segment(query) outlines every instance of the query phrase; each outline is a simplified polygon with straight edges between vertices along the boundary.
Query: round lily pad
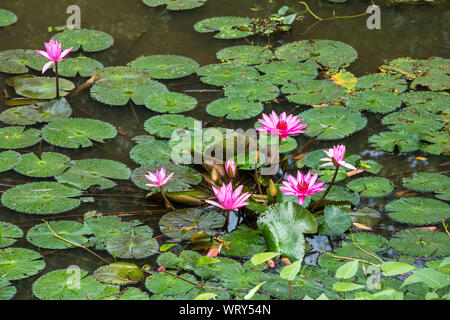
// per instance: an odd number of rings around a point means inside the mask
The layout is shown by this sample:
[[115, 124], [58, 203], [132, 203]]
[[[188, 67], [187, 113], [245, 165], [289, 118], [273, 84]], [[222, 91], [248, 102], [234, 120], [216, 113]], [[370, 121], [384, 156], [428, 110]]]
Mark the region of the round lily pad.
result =
[[357, 59], [357, 53], [355, 49], [349, 45], [339, 41], [329, 40], [302, 40], [291, 43], [289, 43], [278, 48], [275, 52], [276, 57], [280, 60], [293, 61], [301, 61], [311, 59], [315, 61], [324, 67], [335, 69], [347, 66]]
[[266, 47], [255, 46], [247, 45], [240, 45], [238, 46], [228, 47], [221, 50], [217, 52], [216, 57], [223, 62], [240, 63], [246, 65], [253, 65], [262, 63], [266, 63], [274, 58], [272, 51]]
[[[18, 78], [14, 80], [14, 86], [16, 93], [25, 97], [39, 99], [52, 99], [56, 98], [56, 78], [44, 77], [32, 77], [30, 78]], [[70, 91], [74, 89], [75, 87], [74, 83], [70, 81], [65, 79], [59, 78], [59, 95], [63, 96], [67, 95]]]
[[394, 111], [401, 106], [401, 99], [398, 95], [391, 92], [383, 91], [368, 90], [366, 91], [362, 91], [350, 96], [348, 100], [345, 103], [346, 107], [355, 110], [366, 110], [377, 113], [386, 113]]
[[56, 176], [56, 180], [61, 183], [75, 187], [84, 190], [88, 189], [90, 186], [97, 185], [100, 190], [112, 188], [117, 185], [117, 184], [109, 179], [129, 180], [132, 171], [125, 165], [117, 161], [106, 159], [84, 159], [73, 161], [73, 162], [68, 169], [61, 174]]
[[409, 107], [393, 113], [387, 115], [382, 118], [382, 124], [387, 125], [393, 131], [402, 131], [409, 132], [413, 134], [431, 132], [439, 130], [445, 125], [447, 121], [442, 117], [434, 113], [426, 111], [419, 111], [414, 107]]
[[275, 61], [270, 63], [266, 63], [255, 66], [258, 70], [264, 73], [264, 75], [260, 77], [261, 80], [268, 81], [274, 84], [281, 85], [287, 84], [291, 82], [296, 83], [307, 80], [312, 80], [316, 78], [318, 74], [318, 68], [317, 64], [309, 62], [303, 63], [299, 62]]
[[56, 40], [61, 43], [63, 48], [73, 47], [73, 52], [78, 51], [81, 47], [86, 52], [95, 52], [104, 50], [112, 46], [115, 40], [108, 34], [104, 32], [100, 31], [85, 29], [78, 30], [76, 29], [64, 31], [53, 36], [53, 40]]
[[110, 88], [127, 88], [142, 85], [151, 80], [149, 73], [143, 70], [127, 66], [116, 66], [114, 67], [109, 67], [98, 70], [95, 74], [99, 79], [95, 83], [100, 86], [104, 86]]
[[[57, 238], [48, 227], [46, 223], [42, 223], [37, 225], [36, 225], [29, 230], [26, 236], [28, 242], [40, 248], [53, 249], [62, 249], [75, 248], [76, 246]], [[82, 235], [86, 232], [85, 231], [83, 224], [75, 221], [50, 221], [49, 224], [51, 228], [58, 236], [78, 244], [86, 243], [87, 238]]]
[[91, 77], [98, 69], [102, 69], [104, 67], [102, 63], [94, 59], [82, 56], [71, 58], [61, 62], [58, 65], [58, 71], [59, 75], [67, 77], [75, 77], [78, 73], [82, 77]]
[[163, 84], [155, 80], [151, 80], [140, 86], [121, 88], [110, 88], [96, 84], [92, 86], [90, 92], [90, 96], [94, 99], [102, 103], [113, 106], [123, 106], [127, 104], [131, 98], [134, 104], [139, 105], [143, 105], [147, 97], [155, 95], [164, 92], [168, 91], [167, 87]]
[[207, 105], [206, 110], [208, 114], [218, 117], [225, 117], [231, 120], [240, 120], [252, 118], [257, 116], [262, 112], [264, 107], [262, 103], [258, 102], [249, 102], [246, 98], [232, 97], [218, 99]]
[[149, 109], [157, 112], [164, 113], [180, 113], [192, 110], [197, 106], [197, 100], [190, 96], [185, 94], [174, 92], [165, 92], [150, 96], [145, 99], [145, 106]]
[[291, 151], [297, 148], [298, 144], [296, 140], [293, 137], [289, 136], [286, 140], [282, 140], [280, 144], [279, 143], [279, 137], [270, 135], [265, 136], [258, 139], [258, 144], [263, 147], [267, 148], [270, 146], [279, 144], [278, 149], [279, 154], [280, 153], [286, 153]]
[[2, 279], [11, 280], [18, 280], [27, 278], [35, 275], [45, 268], [45, 262], [41, 258], [43, 257], [37, 252], [29, 249], [21, 248], [13, 248], [9, 247], [9, 248], [0, 249], [0, 274]]
[[425, 143], [420, 146], [420, 149], [428, 153], [438, 155], [442, 153], [446, 155], [450, 155], [450, 139], [448, 139], [448, 133], [444, 131], [440, 131], [438, 132], [432, 132], [422, 133], [419, 135], [420, 139], [430, 143], [431, 144]]
[[70, 148], [89, 147], [93, 145], [91, 140], [98, 142], [104, 142], [104, 139], [112, 139], [117, 135], [117, 131], [115, 127], [109, 123], [98, 120], [86, 118], [72, 118], [68, 119], [63, 119], [52, 122], [43, 127], [42, 131], [43, 139], [50, 144], [61, 147]]
[[233, 232], [225, 234], [222, 239], [231, 243], [228, 245], [229, 249], [224, 249], [221, 253], [226, 255], [238, 257], [250, 257], [257, 253], [263, 252], [267, 250], [266, 242], [260, 232], [261, 231], [249, 229], [245, 224], [241, 224]]
[[450, 237], [446, 234], [442, 232], [437, 232], [427, 229], [407, 229], [394, 234], [394, 236], [390, 242], [391, 247], [398, 251], [402, 252], [404, 254], [421, 257], [429, 257], [450, 256]]
[[202, 231], [208, 234], [215, 235], [217, 234], [219, 228], [223, 227], [225, 223], [225, 217], [220, 211], [207, 211], [200, 209], [194, 208], [192, 209], [180, 209], [166, 214], [160, 219], [159, 224], [161, 232], [174, 239], [189, 239], [194, 235]]
[[426, 224], [437, 223], [450, 217], [450, 206], [442, 201], [427, 198], [417, 197], [411, 197], [409, 198], [404, 198], [392, 201], [386, 205], [386, 210], [389, 211], [389, 216], [393, 219], [403, 223], [422, 224]]
[[242, 81], [251, 80], [257, 80], [259, 76], [259, 72], [253, 67], [235, 63], [225, 63], [223, 64], [212, 64], [203, 66], [196, 72], [200, 76], [200, 80], [205, 83], [217, 86], [223, 86], [237, 83]]
[[21, 174], [32, 177], [40, 177], [38, 178], [52, 177], [59, 174], [67, 168], [67, 162], [70, 161], [70, 158], [63, 154], [51, 152], [43, 152], [41, 155], [41, 159], [33, 153], [24, 154], [21, 162], [13, 169]]
[[196, 72], [199, 68], [199, 64], [194, 60], [190, 58], [182, 56], [174, 55], [153, 55], [151, 56], [147, 56], [141, 57], [131, 62], [131, 67], [142, 69], [148, 72], [152, 78], [157, 79], [175, 79], [185, 77], [190, 75]]
[[[150, 278], [145, 281], [145, 287], [150, 291], [155, 294], [161, 294], [171, 296], [176, 295], [181, 296], [187, 294], [188, 292], [196, 287], [195, 285], [186, 281], [173, 276], [166, 273], [161, 272], [155, 274]], [[186, 273], [178, 275], [193, 282], [196, 282], [195, 276]]]
[[18, 238], [22, 238], [23, 234], [23, 232], [20, 228], [13, 224], [6, 222], [4, 222], [0, 221], [0, 248], [8, 247], [16, 242]]
[[0, 9], [0, 27], [3, 27], [11, 25], [15, 23], [18, 19], [16, 15], [12, 12], [8, 10], [4, 9]]
[[81, 200], [72, 198], [82, 195], [81, 194], [80, 190], [68, 187], [56, 182], [36, 182], [19, 185], [4, 192], [1, 199], [3, 205], [12, 210], [24, 213], [35, 214], [55, 214], [69, 211], [79, 206]]
[[393, 186], [392, 182], [388, 179], [380, 177], [367, 177], [363, 178], [360, 178], [352, 181], [347, 184], [347, 187], [351, 190], [360, 193], [361, 196], [368, 197], [379, 197], [387, 195], [393, 191]]
[[341, 139], [350, 135], [366, 127], [367, 119], [358, 112], [355, 112], [342, 107], [328, 106], [330, 107], [318, 108], [313, 108], [305, 111], [299, 114], [299, 118], [304, 118], [303, 124], [308, 126], [305, 129], [305, 135], [312, 137], [316, 137], [321, 140], [332, 140]]
[[[362, 248], [371, 252], [381, 252], [386, 251], [389, 247], [389, 241], [385, 238], [379, 235], [374, 234], [372, 233], [363, 232], [359, 233], [353, 233], [353, 239], [358, 246]], [[347, 240], [352, 240], [352, 236], [346, 235]]]
[[[145, 278], [144, 272], [138, 267], [135, 264], [122, 262], [115, 262], [108, 265], [100, 267], [94, 272], [93, 276], [99, 281], [103, 283], [122, 285], [135, 283], [144, 280]], [[131, 288], [138, 289], [133, 287], [128, 287]], [[125, 291], [124, 295], [127, 293]], [[119, 300], [123, 299], [121, 297]]]
[[167, 5], [166, 9], [169, 10], [174, 10], [176, 11], [193, 9], [199, 7], [203, 6], [206, 2], [208, 0], [143, 0], [144, 4], [151, 7], [156, 7], [162, 5]]
[[445, 175], [431, 172], [419, 172], [414, 174], [411, 178], [403, 178], [403, 183], [406, 188], [419, 191], [428, 192], [435, 192], [446, 189], [450, 188], [450, 177]]
[[220, 39], [232, 39], [243, 38], [253, 34], [251, 31], [246, 31], [240, 30], [245, 28], [253, 21], [249, 18], [228, 16], [221, 17], [217, 17], [207, 18], [202, 20], [198, 22], [194, 25], [194, 30], [201, 33], [214, 32], [219, 32], [213, 37]]
[[414, 107], [418, 110], [423, 110], [433, 112], [443, 112], [447, 110], [450, 103], [450, 94], [443, 92], [421, 91], [410, 91], [401, 95], [402, 100], [409, 106]]
[[286, 95], [288, 100], [295, 103], [305, 105], [326, 105], [339, 103], [344, 100], [347, 96], [345, 88], [328, 80], [307, 80], [296, 83], [290, 83], [283, 86], [281, 90]]
[[13, 74], [21, 74], [26, 73], [30, 70], [27, 67], [37, 70], [41, 70], [43, 66], [47, 60], [43, 57], [33, 50], [17, 49], [13, 49], [0, 52], [0, 72], [8, 73]]
[[414, 151], [422, 147], [423, 145], [417, 136], [408, 132], [402, 131], [397, 131], [393, 132], [387, 131], [389, 132], [382, 132], [376, 135], [369, 137], [369, 141], [375, 148], [390, 152], [394, 151], [396, 146], [400, 152], [407, 152]]
[[145, 121], [144, 126], [145, 131], [152, 135], [154, 135], [163, 138], [171, 138], [174, 131], [182, 129], [193, 129], [195, 121], [198, 121], [194, 118], [175, 114], [173, 115], [164, 115], [154, 116], [150, 118]]
[[[347, 188], [337, 185], [333, 185], [324, 200], [324, 205], [331, 204], [337, 204], [341, 205], [342, 203], [347, 204], [352, 204], [356, 206], [360, 202], [360, 198], [358, 193], [352, 191]], [[317, 201], [321, 198], [325, 191], [320, 191], [311, 196], [312, 201]]]
[[20, 153], [16, 152], [17, 151], [7, 150], [9, 151], [0, 152], [0, 172], [8, 171], [9, 170], [13, 168], [18, 164], [19, 164], [22, 158]]
[[17, 290], [11, 283], [11, 282], [5, 279], [0, 279], [0, 301], [5, 300], [9, 300], [13, 298], [17, 292]]
[[107, 242], [106, 247], [107, 251], [112, 255], [119, 258], [129, 259], [133, 258], [140, 259], [148, 257], [158, 252], [159, 245], [156, 239], [152, 238], [152, 234], [137, 234], [133, 231], [127, 234], [118, 236], [111, 239]]
[[239, 98], [247, 98], [248, 101], [269, 101], [275, 99], [279, 95], [279, 91], [278, 87], [269, 82], [261, 81], [246, 81], [244, 82], [240, 82], [226, 86], [225, 91], [225, 96], [232, 98], [234, 97]]
[[388, 92], [401, 93], [408, 89], [407, 81], [398, 75], [387, 73], [376, 73], [374, 74], [369, 74], [358, 78], [355, 88], [364, 90], [371, 89], [378, 91], [384, 91]]
[[144, 166], [152, 165], [158, 163], [169, 162], [171, 158], [172, 154], [172, 148], [166, 141], [154, 140], [148, 142], [140, 143], [134, 147], [130, 151], [130, 158], [138, 164]]
[[0, 128], [0, 149], [21, 149], [29, 147], [41, 141], [41, 131], [36, 129], [31, 128], [26, 130], [24, 126], [11, 126], [9, 127]]

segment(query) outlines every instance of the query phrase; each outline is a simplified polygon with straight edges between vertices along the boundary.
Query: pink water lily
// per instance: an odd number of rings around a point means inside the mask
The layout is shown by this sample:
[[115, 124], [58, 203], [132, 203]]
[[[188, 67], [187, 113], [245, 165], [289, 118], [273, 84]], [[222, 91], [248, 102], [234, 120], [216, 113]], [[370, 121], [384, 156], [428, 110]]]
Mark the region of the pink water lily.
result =
[[356, 168], [352, 165], [344, 161], [343, 160], [345, 156], [346, 147], [343, 145], [339, 145], [335, 146], [332, 146], [334, 147], [327, 150], [324, 150], [325, 154], [330, 158], [323, 158], [319, 160], [322, 161], [327, 161], [327, 163], [322, 164], [321, 167], [324, 166], [335, 166], [332, 159], [334, 158], [334, 159], [338, 165], [339, 166], [343, 166], [348, 168], [352, 170], [356, 170]]
[[165, 168], [161, 168], [160, 170], [156, 170], [155, 174], [149, 171], [147, 175], [145, 175], [146, 179], [153, 183], [149, 184], [146, 184], [146, 186], [155, 187], [161, 187], [167, 184], [174, 174], [175, 173], [171, 173], [169, 176], [165, 177], [166, 173]]
[[45, 48], [46, 46], [46, 51], [38, 50], [36, 50], [39, 54], [49, 60], [43, 67], [42, 69], [42, 73], [44, 73], [55, 63], [66, 60], [67, 59], [62, 59], [69, 53], [70, 53], [73, 48], [73, 47], [67, 49], [63, 51], [61, 45], [62, 44], [55, 40], [50, 40], [48, 43], [44, 42]]
[[283, 186], [279, 188], [284, 194], [298, 197], [298, 204], [302, 205], [307, 195], [312, 195], [319, 192], [327, 189], [321, 186], [326, 182], [316, 182], [318, 177], [318, 173], [312, 176], [310, 170], [305, 176], [298, 169], [297, 174], [297, 180], [294, 176], [290, 175], [287, 176], [287, 180], [282, 181]]
[[307, 127], [307, 125], [299, 125], [305, 119], [298, 119], [298, 116], [290, 115], [286, 117], [286, 112], [281, 113], [279, 117], [273, 110], [270, 116], [262, 113], [263, 119], [257, 120], [263, 125], [255, 130], [261, 131], [265, 131], [275, 136], [279, 136], [280, 139], [284, 141], [291, 135], [295, 135], [300, 133], [304, 133], [303, 129]]
[[230, 182], [227, 186], [224, 182], [221, 188], [212, 187], [215, 195], [219, 202], [214, 201], [210, 200], [204, 200], [208, 203], [228, 211], [234, 211], [239, 208], [248, 205], [249, 203], [245, 201], [252, 195], [246, 192], [241, 195], [241, 190], [242, 192], [243, 186], [239, 186], [233, 193], [232, 183]]
[[228, 176], [228, 177], [232, 178], [236, 176], [237, 169], [237, 165], [236, 165], [235, 161], [231, 160], [227, 160], [225, 164], [225, 170]]

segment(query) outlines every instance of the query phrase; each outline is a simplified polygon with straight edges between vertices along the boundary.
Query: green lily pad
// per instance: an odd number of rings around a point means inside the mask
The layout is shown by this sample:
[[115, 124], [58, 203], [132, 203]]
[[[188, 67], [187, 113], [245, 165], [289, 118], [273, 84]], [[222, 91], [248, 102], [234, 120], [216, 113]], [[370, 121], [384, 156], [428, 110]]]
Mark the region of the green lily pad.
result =
[[220, 39], [234, 39], [243, 38], [252, 35], [253, 33], [249, 31], [244, 31], [239, 29], [247, 28], [252, 21], [250, 18], [227, 16], [220, 17], [207, 18], [197, 22], [194, 26], [194, 30], [201, 33], [214, 32], [219, 32], [213, 37]]
[[148, 72], [152, 78], [157, 79], [175, 79], [185, 77], [190, 75], [196, 72], [199, 68], [199, 64], [194, 60], [190, 58], [182, 56], [174, 55], [154, 55], [150, 56], [140, 57], [139, 58], [131, 62], [131, 66], [135, 68], [142, 69]]
[[[26, 236], [28, 242], [40, 248], [51, 249], [62, 249], [75, 248], [76, 246], [57, 238], [48, 227], [46, 223], [42, 223], [37, 225], [36, 225], [29, 230]], [[87, 238], [83, 236], [86, 232], [82, 223], [74, 221], [50, 221], [49, 224], [54, 232], [61, 237], [75, 243], [82, 244], [86, 243]]]
[[[389, 241], [385, 238], [379, 235], [374, 234], [372, 233], [363, 232], [359, 233], [353, 233], [353, 239], [358, 246], [368, 251], [376, 253], [386, 251], [389, 247]], [[345, 238], [351, 241], [352, 237], [350, 235], [346, 235]]]
[[357, 53], [355, 49], [349, 45], [339, 41], [329, 40], [301, 40], [295, 42], [289, 43], [278, 48], [275, 52], [276, 57], [280, 60], [293, 61], [301, 61], [309, 59], [314, 60], [322, 66], [334, 69], [347, 66], [357, 59]]
[[80, 189], [85, 190], [94, 185], [99, 185], [100, 190], [112, 188], [118, 184], [109, 179], [129, 180], [132, 171], [125, 165], [119, 162], [107, 159], [85, 159], [73, 161], [73, 162], [68, 169], [61, 174], [55, 177], [58, 182], [75, 187]]
[[106, 250], [112, 255], [119, 258], [129, 259], [133, 258], [138, 259], [146, 258], [158, 252], [159, 245], [156, 239], [152, 238], [152, 233], [146, 234], [136, 234], [133, 230], [127, 234], [114, 237], [109, 240], [106, 245]]
[[[29, 78], [19, 78], [15, 79], [13, 84], [17, 94], [21, 95], [25, 97], [39, 99], [52, 99], [56, 98], [56, 78], [46, 77], [33, 77]], [[63, 96], [67, 95], [70, 91], [74, 89], [75, 87], [74, 83], [68, 80], [59, 77], [59, 95]]]
[[12, 12], [8, 10], [4, 9], [0, 9], [0, 27], [3, 27], [11, 25], [15, 23], [18, 19], [16, 15]]
[[448, 132], [442, 131], [435, 132], [423, 133], [419, 134], [420, 139], [424, 141], [431, 143], [429, 144], [425, 143], [421, 145], [420, 149], [428, 153], [438, 155], [443, 153], [446, 155], [450, 155], [450, 141]]
[[[291, 151], [297, 148], [298, 144], [296, 140], [292, 137], [288, 136], [286, 140], [282, 140], [280, 144], [279, 145], [278, 152], [281, 153], [286, 153]], [[258, 141], [258, 143], [261, 147], [267, 148], [272, 145], [277, 145], [279, 142], [279, 138], [276, 136], [269, 135], [265, 137], [261, 137]]]
[[190, 239], [191, 237], [199, 232], [204, 232], [211, 235], [215, 235], [218, 233], [218, 229], [222, 227], [225, 223], [225, 217], [221, 212], [213, 210], [209, 211], [194, 208], [192, 209], [180, 209], [166, 214], [160, 219], [159, 224], [161, 232], [174, 239]]
[[359, 160], [357, 164], [357, 168], [360, 169], [365, 170], [365, 171], [376, 175], [377, 174], [380, 172], [383, 166], [379, 163], [373, 160], [369, 160]]
[[4, 222], [0, 221], [0, 248], [8, 247], [16, 242], [18, 238], [22, 238], [23, 236], [23, 232], [20, 228], [13, 224], [6, 222]]
[[164, 115], [154, 116], [150, 118], [145, 121], [144, 126], [145, 131], [152, 135], [154, 135], [163, 138], [171, 138], [172, 134], [176, 131], [183, 129], [193, 129], [195, 121], [198, 121], [194, 118], [175, 114]]
[[19, 164], [22, 158], [21, 154], [15, 151], [9, 150], [8, 151], [0, 152], [0, 172], [8, 171], [9, 170], [13, 168], [18, 164]]
[[380, 177], [367, 177], [363, 178], [360, 178], [352, 181], [347, 184], [347, 187], [351, 190], [360, 193], [361, 196], [368, 197], [380, 197], [389, 194], [393, 191], [393, 186], [392, 182], [388, 179]]
[[403, 131], [398, 131], [392, 132], [388, 131], [386, 132], [382, 132], [378, 134], [369, 137], [369, 141], [375, 148], [380, 149], [384, 151], [391, 152], [397, 147], [400, 152], [409, 152], [414, 151], [422, 147], [423, 144], [416, 135], [409, 132]]
[[41, 131], [36, 129], [31, 128], [25, 130], [25, 126], [10, 126], [8, 127], [0, 128], [0, 149], [21, 149], [26, 148], [32, 146], [41, 141]]
[[388, 126], [393, 131], [402, 131], [409, 132], [414, 134], [431, 132], [436, 131], [442, 128], [446, 123], [445, 119], [431, 112], [425, 111], [418, 111], [414, 108], [409, 107], [397, 112], [392, 113], [383, 117], [381, 123]]
[[160, 163], [169, 162], [172, 156], [172, 149], [170, 145], [165, 141], [157, 140], [152, 140], [154, 141], [144, 142], [138, 144], [130, 150], [130, 157], [133, 161], [142, 166], [147, 166], [152, 165], [156, 163]]
[[117, 135], [117, 131], [115, 127], [109, 123], [98, 120], [86, 118], [72, 118], [68, 119], [63, 119], [52, 122], [43, 127], [42, 132], [43, 138], [46, 142], [59, 147], [70, 148], [89, 147], [93, 145], [92, 140], [98, 142], [104, 142], [104, 139], [112, 139]]
[[263, 111], [264, 107], [262, 103], [258, 102], [249, 102], [246, 98], [234, 97], [227, 97], [225, 98], [220, 98], [214, 101], [207, 105], [206, 109], [207, 113], [216, 117], [225, 117], [230, 120], [240, 120], [252, 118], [257, 116]]
[[351, 111], [342, 107], [333, 107], [318, 108], [313, 108], [305, 111], [299, 114], [299, 118], [304, 118], [303, 124], [308, 125], [305, 129], [305, 135], [312, 137], [316, 137], [321, 140], [332, 140], [341, 139], [350, 135], [366, 127], [367, 119], [358, 112]]
[[67, 100], [63, 97], [58, 100], [54, 100], [42, 102], [33, 105], [21, 106], [7, 109], [0, 114], [0, 121], [12, 125], [31, 125], [42, 122], [51, 122], [56, 120], [69, 118], [72, 114], [72, 110]]
[[145, 106], [149, 109], [157, 112], [164, 113], [180, 113], [192, 110], [197, 106], [197, 100], [190, 96], [185, 94], [174, 92], [165, 92], [150, 96], [145, 99]]
[[74, 57], [61, 62], [58, 65], [58, 73], [60, 76], [71, 77], [75, 77], [78, 73], [82, 77], [91, 77], [98, 69], [102, 69], [104, 67], [102, 63], [94, 59], [82, 56]]
[[401, 76], [388, 73], [376, 73], [374, 74], [369, 74], [358, 78], [357, 83], [355, 87], [357, 89], [361, 89], [365, 90], [370, 89], [378, 91], [383, 91], [397, 93], [401, 93], [407, 90], [408, 86], [406, 80], [401, 77]]
[[148, 294], [144, 292], [137, 288], [133, 287], [129, 287], [120, 295], [119, 300], [149, 300], [149, 298]]
[[0, 279], [0, 301], [5, 300], [9, 300], [13, 298], [17, 292], [17, 290], [8, 280], [4, 279]]
[[[161, 272], [155, 274], [149, 279], [147, 279], [145, 283], [145, 287], [151, 292], [155, 294], [161, 294], [169, 296], [181, 296], [187, 294], [191, 290], [197, 287], [196, 286], [186, 281], [173, 276], [166, 273]], [[179, 274], [178, 276], [193, 282], [197, 282], [194, 276], [190, 274]]]
[[403, 178], [403, 183], [406, 188], [418, 191], [427, 192], [435, 192], [446, 189], [450, 188], [450, 178], [446, 175], [430, 172], [417, 172], [410, 178]]
[[235, 63], [226, 63], [222, 64], [213, 64], [202, 66], [197, 72], [198, 76], [200, 76], [200, 80], [204, 83], [217, 86], [223, 86], [237, 83], [242, 81], [253, 80], [257, 80], [259, 76], [259, 72], [253, 67]]
[[260, 232], [261, 231], [249, 229], [245, 224], [241, 224], [233, 232], [225, 234], [222, 239], [230, 242], [229, 249], [225, 249], [220, 253], [227, 255], [237, 257], [250, 257], [257, 253], [264, 252], [267, 250], [266, 242]]
[[142, 85], [151, 80], [150, 76], [148, 72], [141, 69], [131, 67], [127, 66], [117, 66], [113, 67], [109, 67], [101, 69], [95, 72], [95, 76], [99, 78], [95, 83], [100, 86], [103, 86], [109, 88], [128, 88]]
[[394, 234], [394, 238], [389, 241], [392, 248], [405, 254], [420, 257], [433, 257], [446, 256], [450, 255], [450, 237], [446, 234], [442, 232], [438, 232], [427, 229], [407, 229]]
[[27, 67], [37, 70], [41, 70], [43, 66], [47, 61], [44, 57], [40, 56], [36, 51], [32, 50], [18, 49], [8, 50], [0, 52], [0, 72], [8, 73], [13, 74], [23, 74], [29, 72], [29, 70]]
[[328, 80], [304, 80], [297, 83], [288, 83], [282, 87], [282, 92], [287, 95], [288, 100], [295, 103], [305, 105], [329, 105], [339, 103], [344, 100], [347, 96], [345, 88]]
[[243, 82], [239, 82], [235, 84], [231, 84], [225, 87], [225, 96], [232, 98], [232, 97], [241, 98], [245, 98], [249, 101], [269, 101], [274, 99], [280, 94], [278, 87], [269, 82], [259, 81], [245, 81]]
[[[336, 204], [340, 205], [345, 204], [352, 204], [356, 206], [360, 201], [358, 193], [352, 191], [346, 188], [341, 186], [333, 185], [325, 198], [323, 202], [324, 205], [332, 204]], [[317, 201], [320, 199], [325, 191], [320, 191], [311, 196], [312, 200]], [[323, 187], [327, 187], [325, 184]]]
[[274, 84], [281, 85], [285, 85], [289, 83], [298, 83], [302, 81], [308, 80], [312, 80], [316, 78], [318, 74], [318, 67], [315, 63], [307, 62], [303, 63], [299, 62], [274, 61], [270, 63], [266, 63], [255, 66], [258, 70], [264, 73], [264, 75], [260, 76], [260, 80], [270, 82]]
[[37, 252], [29, 249], [21, 248], [13, 248], [9, 247], [9, 248], [0, 249], [0, 279], [13, 280], [18, 280], [27, 278], [35, 275], [45, 268], [45, 262], [41, 258], [43, 257]]
[[26, 176], [43, 178], [48, 177], [52, 177], [59, 174], [64, 171], [68, 167], [67, 162], [69, 162], [70, 158], [63, 154], [50, 152], [43, 152], [41, 155], [41, 159], [33, 153], [27, 153], [22, 156], [22, 161], [13, 169], [17, 172]]
[[421, 91], [410, 91], [401, 95], [402, 100], [409, 106], [414, 107], [418, 110], [422, 111], [439, 112], [443, 112], [449, 109], [450, 101], [450, 94], [443, 92]]
[[160, 93], [168, 91], [167, 87], [163, 84], [157, 81], [153, 80], [149, 80], [145, 84], [133, 87], [117, 88], [110, 88], [96, 84], [92, 86], [90, 92], [90, 96], [94, 99], [102, 103], [113, 106], [123, 106], [127, 104], [131, 100], [134, 104], [139, 105], [144, 105], [145, 101], [147, 97], [156, 95]]
[[324, 211], [324, 223], [321, 225], [319, 230], [320, 234], [331, 235], [338, 235], [342, 234], [350, 228], [352, 220], [346, 207], [335, 206], [331, 205], [332, 206], [325, 206]]
[[401, 106], [401, 98], [396, 94], [391, 92], [383, 91], [367, 90], [351, 95], [344, 105], [349, 108], [355, 110], [366, 110], [377, 113], [386, 113], [394, 111]]
[[4, 192], [1, 199], [3, 205], [12, 210], [24, 213], [35, 214], [55, 214], [69, 211], [79, 206], [81, 200], [72, 198], [82, 195], [81, 194], [80, 190], [70, 188], [56, 182], [33, 182], [35, 183], [30, 183], [19, 185]]
[[222, 49], [216, 53], [216, 57], [223, 62], [239, 63], [246, 65], [253, 65], [262, 63], [266, 63], [274, 58], [272, 51], [266, 47], [255, 46], [249, 45], [239, 45], [237, 46], [229, 47]]
[[419, 197], [411, 197], [409, 198], [404, 198], [392, 201], [386, 205], [386, 210], [390, 212], [389, 215], [392, 219], [405, 223], [420, 224], [426, 224], [437, 223], [450, 217], [450, 206], [444, 202], [438, 200]]
[[144, 4], [151, 7], [156, 7], [162, 5], [167, 5], [166, 9], [169, 10], [173, 10], [177, 11], [182, 10], [187, 10], [192, 9], [203, 6], [206, 2], [208, 0], [143, 0]]
[[86, 52], [95, 52], [104, 50], [110, 47], [114, 44], [114, 39], [108, 34], [104, 32], [100, 31], [85, 29], [74, 29], [65, 31], [52, 36], [53, 40], [56, 40], [61, 43], [63, 48], [73, 47], [73, 52], [77, 51], [81, 48]]
[[108, 265], [99, 268], [93, 273], [94, 278], [103, 283], [111, 284], [122, 285], [130, 284], [142, 281], [146, 278], [143, 271], [134, 264], [130, 263], [119, 262], [115, 262]]

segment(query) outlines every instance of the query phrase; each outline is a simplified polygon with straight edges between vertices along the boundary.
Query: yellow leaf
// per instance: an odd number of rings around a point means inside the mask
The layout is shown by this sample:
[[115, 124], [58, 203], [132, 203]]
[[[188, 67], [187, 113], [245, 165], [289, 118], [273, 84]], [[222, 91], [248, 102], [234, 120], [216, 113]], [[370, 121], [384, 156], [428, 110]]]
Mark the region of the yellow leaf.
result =
[[331, 75], [331, 80], [335, 83], [344, 87], [349, 90], [354, 88], [355, 87], [357, 82], [357, 78], [351, 73], [345, 70], [340, 70], [337, 74]]

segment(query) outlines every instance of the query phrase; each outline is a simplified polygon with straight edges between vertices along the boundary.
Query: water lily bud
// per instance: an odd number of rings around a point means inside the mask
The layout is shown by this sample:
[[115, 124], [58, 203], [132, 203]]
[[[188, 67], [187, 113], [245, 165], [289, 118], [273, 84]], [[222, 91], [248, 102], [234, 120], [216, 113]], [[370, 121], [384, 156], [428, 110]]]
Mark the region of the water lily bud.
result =
[[211, 180], [215, 182], [217, 182], [219, 179], [219, 175], [216, 169], [214, 168], [212, 168], [211, 173]]
[[236, 175], [237, 170], [237, 166], [234, 160], [228, 160], [225, 164], [225, 170], [229, 178], [234, 178]]
[[257, 165], [258, 164], [260, 160], [260, 155], [258, 150], [255, 154], [255, 165]]
[[270, 194], [274, 199], [277, 195], [277, 189], [275, 184], [271, 178], [269, 181], [269, 192]]

